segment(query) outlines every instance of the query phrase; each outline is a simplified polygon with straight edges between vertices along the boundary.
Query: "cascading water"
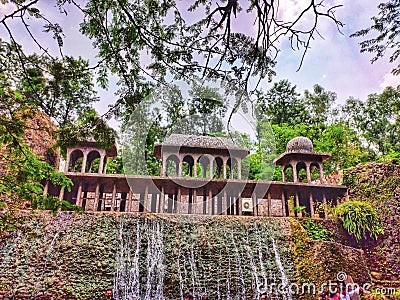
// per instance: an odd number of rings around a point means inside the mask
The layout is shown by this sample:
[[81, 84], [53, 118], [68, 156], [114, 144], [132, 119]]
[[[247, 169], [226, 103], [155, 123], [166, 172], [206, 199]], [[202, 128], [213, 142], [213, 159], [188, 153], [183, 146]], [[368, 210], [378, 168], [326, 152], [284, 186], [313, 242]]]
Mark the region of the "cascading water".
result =
[[[164, 215], [162, 220], [153, 215], [151, 219], [142, 218], [136, 219], [134, 224], [130, 218], [121, 216], [119, 232], [119, 249], [116, 259], [116, 268], [114, 282], [114, 295], [117, 300], [140, 299], [184, 299], [185, 293], [190, 293], [199, 299], [203, 294], [213, 299], [259, 299], [264, 294], [284, 299], [291, 299], [288, 289], [293, 272], [290, 261], [286, 258], [282, 261], [277, 244], [285, 244], [284, 236], [279, 223], [265, 220], [251, 221], [237, 218], [232, 220], [220, 217], [209, 218], [183, 217], [168, 218]], [[278, 292], [279, 282], [283, 289], [283, 295]]]

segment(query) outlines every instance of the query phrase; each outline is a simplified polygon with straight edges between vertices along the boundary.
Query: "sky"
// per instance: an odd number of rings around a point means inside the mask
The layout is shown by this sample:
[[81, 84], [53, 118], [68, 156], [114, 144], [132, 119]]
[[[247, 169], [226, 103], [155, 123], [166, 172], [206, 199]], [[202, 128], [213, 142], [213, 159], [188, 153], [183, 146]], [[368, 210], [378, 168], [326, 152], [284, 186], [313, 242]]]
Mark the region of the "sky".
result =
[[[369, 63], [373, 55], [361, 53], [359, 43], [362, 39], [350, 38], [351, 34], [372, 24], [371, 17], [377, 14], [377, 6], [380, 1], [368, 0], [325, 0], [326, 5], [340, 4], [344, 6], [336, 10], [336, 17], [345, 24], [340, 33], [332, 22], [321, 20], [319, 31], [324, 38], [317, 37], [312, 41], [301, 68], [297, 72], [301, 59], [302, 51], [291, 51], [287, 40], [283, 39], [280, 44], [281, 50], [277, 59], [276, 75], [271, 83], [263, 82], [260, 89], [267, 90], [276, 82], [282, 79], [287, 79], [293, 84], [297, 86], [297, 91], [302, 94], [305, 89], [311, 90], [315, 84], [320, 84], [327, 90], [337, 92], [337, 102], [342, 105], [350, 96], [364, 101], [370, 93], [381, 93], [384, 88], [389, 85], [396, 86], [400, 84], [400, 76], [394, 76], [390, 73], [394, 65], [389, 63], [387, 56], [373, 64]], [[67, 16], [61, 16], [54, 6], [53, 1], [40, 0], [40, 4], [44, 13], [50, 18], [57, 18], [65, 33], [65, 42], [64, 53], [69, 55], [82, 56], [95, 63], [95, 52], [90, 41], [79, 33], [79, 23], [83, 16], [77, 10], [69, 10]], [[116, 98], [114, 94], [117, 89], [115, 78], [111, 78], [108, 90], [98, 89], [100, 100], [95, 107], [101, 114], [107, 111], [108, 105], [114, 102]], [[280, 0], [280, 11], [283, 17], [294, 17], [309, 0]], [[35, 47], [29, 37], [15, 24], [14, 29], [19, 42], [23, 45], [25, 50], [35, 51]], [[232, 20], [234, 30], [248, 32], [255, 29], [250, 26], [243, 25], [244, 12], [240, 12], [237, 19]], [[39, 34], [41, 41], [49, 45], [50, 52], [54, 43], [50, 36], [42, 34], [40, 26], [33, 22], [31, 29]], [[0, 18], [11, 11], [10, 5], [0, 4]], [[4, 28], [0, 28], [0, 37], [5, 37]], [[304, 26], [308, 23], [307, 17], [304, 22]], [[185, 2], [181, 1], [180, 5]]]

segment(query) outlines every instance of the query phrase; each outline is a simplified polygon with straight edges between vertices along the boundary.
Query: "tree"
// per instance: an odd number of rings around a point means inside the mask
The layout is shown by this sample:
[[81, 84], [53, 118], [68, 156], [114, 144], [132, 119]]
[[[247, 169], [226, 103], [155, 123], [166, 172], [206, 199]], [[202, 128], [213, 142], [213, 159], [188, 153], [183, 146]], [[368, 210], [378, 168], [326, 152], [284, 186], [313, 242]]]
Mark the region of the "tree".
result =
[[[145, 89], [146, 82], [149, 77], [156, 81], [163, 81], [170, 73], [176, 78], [188, 78], [195, 74], [208, 77], [229, 80], [236, 86], [247, 90], [253, 77], [257, 83], [264, 79], [270, 79], [275, 75], [274, 68], [281, 40], [288, 37], [293, 49], [301, 49], [305, 54], [318, 29], [321, 19], [328, 19], [339, 28], [344, 25], [335, 18], [335, 9], [340, 6], [325, 6], [326, 3], [309, 0], [293, 19], [284, 19], [278, 1], [249, 1], [241, 3], [237, 0], [228, 0], [219, 2], [196, 0], [183, 4], [170, 0], [135, 1], [121, 0], [114, 1], [106, 0], [86, 1], [82, 4], [68, 0], [57, 0], [58, 10], [65, 15], [69, 9], [75, 8], [84, 15], [80, 25], [81, 33], [91, 39], [97, 52], [98, 61], [94, 67], [99, 85], [106, 87], [109, 73], [118, 76], [120, 85], [119, 98], [109, 111], [120, 112], [119, 105], [134, 106], [142, 100], [137, 91]], [[63, 29], [56, 20], [45, 15], [37, 0], [27, 2], [23, 1], [5, 0], [11, 11], [0, 19], [0, 23], [7, 35], [7, 39], [17, 50], [18, 58], [24, 66], [30, 59], [19, 46], [15, 31], [21, 33], [23, 28], [39, 50], [41, 56], [45, 56], [54, 60], [54, 51], [50, 51], [48, 45], [44, 45], [36, 37], [33, 26], [41, 22], [45, 31], [53, 35], [62, 57], [63, 43]], [[255, 30], [246, 34], [235, 30], [234, 22], [241, 22], [249, 19], [249, 25], [254, 23]], [[139, 60], [144, 55], [149, 59]], [[46, 9], [53, 9], [48, 5], [44, 5]], [[302, 22], [306, 17], [308, 22]]]
[[315, 84], [312, 92], [305, 90], [303, 99], [304, 105], [306, 109], [310, 114], [308, 122], [310, 124], [327, 124], [328, 120], [332, 121], [333, 114], [335, 113], [332, 107], [335, 102], [337, 97], [336, 93], [330, 91], [326, 91], [320, 84]]
[[[392, 0], [378, 5], [379, 12], [378, 16], [371, 17], [374, 24], [351, 35], [351, 37], [365, 37], [376, 32], [377, 36], [363, 41], [360, 43], [362, 52], [374, 53], [375, 55], [371, 61], [372, 63], [385, 56], [390, 51], [389, 61], [392, 63], [397, 63], [400, 55], [400, 27], [399, 23], [400, 13], [400, 0]], [[395, 75], [400, 75], [400, 63], [391, 71]]]
[[387, 87], [381, 94], [373, 94], [369, 95], [365, 103], [359, 100], [349, 99], [346, 104], [342, 109], [344, 112], [349, 124], [353, 125], [356, 130], [363, 136], [368, 143], [370, 148], [377, 154], [384, 155], [392, 151], [400, 152], [400, 145], [399, 141], [400, 137], [400, 88]]
[[26, 76], [22, 77], [20, 82], [17, 82], [19, 88], [25, 96], [32, 99], [36, 106], [57, 122], [59, 127], [63, 128], [84, 114], [84, 112], [92, 108], [92, 104], [99, 100], [94, 89], [94, 84], [90, 70], [88, 70], [88, 62], [79, 57], [78, 59], [66, 55], [62, 60], [58, 59], [52, 60], [45, 58], [41, 58], [36, 55], [32, 55], [28, 57], [31, 62], [25, 65]]
[[257, 114], [259, 120], [267, 120], [273, 124], [281, 125], [285, 123], [293, 126], [300, 123], [305, 122], [309, 119], [308, 113], [306, 112], [304, 104], [301, 100], [300, 95], [296, 90], [296, 86], [294, 86], [287, 80], [282, 80], [273, 84], [273, 86], [265, 95], [261, 95], [257, 100]]

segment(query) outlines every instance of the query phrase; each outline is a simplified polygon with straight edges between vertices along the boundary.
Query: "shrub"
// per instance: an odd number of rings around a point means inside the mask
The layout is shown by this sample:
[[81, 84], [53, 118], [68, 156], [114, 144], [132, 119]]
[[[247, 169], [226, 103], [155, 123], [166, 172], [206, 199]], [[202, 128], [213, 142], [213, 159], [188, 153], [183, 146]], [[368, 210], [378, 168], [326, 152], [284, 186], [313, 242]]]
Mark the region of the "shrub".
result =
[[347, 201], [338, 205], [333, 211], [334, 215], [338, 217], [342, 222], [344, 227], [349, 233], [355, 237], [357, 241], [367, 237], [367, 233], [372, 237], [376, 239], [378, 235], [384, 233], [378, 213], [371, 203], [362, 201], [355, 200], [353, 201]]

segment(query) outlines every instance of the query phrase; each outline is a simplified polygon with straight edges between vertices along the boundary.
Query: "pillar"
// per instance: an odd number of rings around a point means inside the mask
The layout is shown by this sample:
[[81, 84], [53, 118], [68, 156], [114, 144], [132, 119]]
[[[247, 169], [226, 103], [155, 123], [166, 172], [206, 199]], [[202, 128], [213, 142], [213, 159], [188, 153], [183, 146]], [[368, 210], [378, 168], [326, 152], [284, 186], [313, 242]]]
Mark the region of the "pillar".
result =
[[286, 207], [286, 203], [285, 203], [286, 201], [284, 192], [283, 190], [281, 195], [282, 199], [282, 211], [283, 217], [286, 217], [287, 216]]
[[[299, 195], [297, 191], [295, 194], [295, 207], [299, 207], [300, 206], [299, 199]], [[298, 217], [298, 212], [295, 208], [295, 216]]]
[[324, 214], [324, 219], [327, 219], [328, 218], [327, 213], [327, 202], [325, 193], [323, 193], [323, 198]]
[[100, 185], [101, 184], [97, 183], [95, 191], [95, 196], [93, 208], [94, 211], [97, 211], [98, 204], [99, 200], [100, 190]]
[[242, 172], [241, 167], [241, 159], [238, 159], [238, 163], [237, 161], [238, 165], [238, 178], [240, 181], [242, 177], [241, 174], [241, 170]]
[[253, 193], [252, 196], [253, 213], [253, 216], [258, 216], [257, 202], [257, 198], [255, 193]]
[[103, 174], [106, 174], [107, 169], [107, 165], [108, 161], [107, 156], [105, 156], [104, 163]]
[[[228, 210], [227, 204], [228, 206], [227, 201], [227, 194], [226, 189], [225, 187], [223, 194], [222, 205], [221, 204], [222, 210], [223, 215], [227, 215], [227, 208]], [[224, 203], [225, 205], [225, 210], [224, 207]]]
[[310, 204], [310, 217], [313, 218], [314, 218], [314, 204], [312, 192], [310, 192], [309, 200]]
[[112, 197], [111, 211], [114, 211], [115, 209], [116, 193], [116, 183], [114, 182], [113, 184]]
[[104, 164], [104, 160], [105, 156], [103, 155], [104, 156], [100, 156], [100, 160], [99, 165], [98, 173], [101, 174], [103, 173]]
[[295, 183], [298, 182], [298, 177], [297, 166], [297, 162], [293, 163], [291, 163], [292, 168], [293, 172], [293, 180]]
[[43, 192], [43, 196], [46, 197], [47, 196], [49, 183], [48, 180], [46, 180]]
[[211, 215], [212, 215], [212, 191], [210, 186], [209, 190], [208, 195], [209, 193], [208, 198], [208, 214]]
[[223, 179], [228, 179], [226, 178], [227, 174], [226, 165], [226, 160], [223, 160]]
[[243, 215], [242, 208], [242, 199], [241, 194], [242, 193], [238, 192], [238, 215], [241, 216]]
[[166, 165], [167, 165], [165, 156], [163, 155], [161, 170], [161, 174], [159, 175], [163, 176], [166, 176]]
[[218, 194], [214, 196], [214, 214], [217, 215], [218, 215]]
[[87, 157], [88, 154], [87, 151], [84, 151], [83, 154], [82, 162], [81, 173], [85, 173], [86, 169]]
[[144, 211], [145, 213], [147, 209], [147, 212], [151, 211], [151, 206], [149, 206], [148, 191], [148, 184], [146, 181], [145, 187], [143, 203], [144, 209]]
[[[271, 217], [272, 215], [272, 203], [270, 191], [269, 190], [267, 194], [268, 204], [268, 217]], [[264, 213], [263, 214], [264, 216]]]
[[160, 213], [164, 213], [165, 211], [165, 193], [164, 186], [162, 186], [161, 190], [160, 207], [159, 211]]
[[193, 157], [193, 162], [194, 160], [193, 165], [193, 172], [192, 176], [196, 178], [197, 178], [197, 161], [196, 163], [197, 157]]
[[286, 179], [285, 168], [286, 167], [282, 166], [282, 182], [286, 182]]
[[310, 167], [310, 163], [306, 163], [306, 167], [307, 181], [309, 183], [311, 183], [311, 174]]
[[178, 170], [178, 177], [182, 177], [182, 166], [183, 162], [182, 161], [182, 157], [179, 157]]
[[79, 182], [79, 184], [77, 194], [76, 205], [80, 207], [82, 207], [81, 199], [82, 197], [82, 185], [83, 183], [81, 179]]
[[213, 179], [214, 176], [213, 171], [213, 159], [211, 159], [210, 162], [210, 179]]
[[66, 159], [66, 163], [64, 169], [64, 173], [67, 173], [68, 171], [70, 159], [71, 153], [70, 149], [67, 150]]

